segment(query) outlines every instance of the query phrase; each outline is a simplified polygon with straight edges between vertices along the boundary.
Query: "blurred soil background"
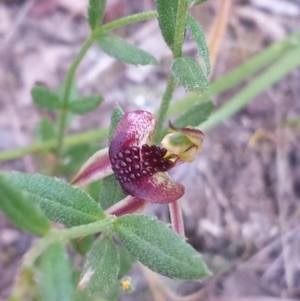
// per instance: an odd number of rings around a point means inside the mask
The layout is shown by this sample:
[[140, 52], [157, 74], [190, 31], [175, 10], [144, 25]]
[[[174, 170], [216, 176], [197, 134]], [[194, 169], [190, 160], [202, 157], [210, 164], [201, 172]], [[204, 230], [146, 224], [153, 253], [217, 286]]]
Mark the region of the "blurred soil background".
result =
[[[201, 282], [174, 281], [164, 278], [136, 265], [130, 273], [136, 284], [136, 290], [131, 295], [123, 293], [120, 300], [172, 300], [255, 301], [300, 300], [300, 129], [296, 127], [282, 127], [280, 122], [300, 115], [300, 69], [294, 71], [254, 100], [240, 112], [206, 133], [203, 151], [195, 163], [182, 166], [173, 177], [185, 185], [186, 193], [182, 201], [187, 239], [205, 258], [214, 276]], [[28, 146], [33, 139], [37, 125], [45, 115], [53, 120], [54, 116], [33, 105], [30, 92], [33, 85], [40, 82], [57, 91], [79, 49], [89, 33], [86, 16], [87, 0], [0, 0], [0, 151]], [[163, 41], [156, 20], [150, 20], [114, 31], [115, 33], [154, 55], [158, 61], [158, 66], [137, 67], [122, 64], [100, 52], [98, 45], [93, 45], [77, 71], [77, 82], [80, 94], [102, 93], [105, 101], [96, 111], [74, 119], [69, 132], [73, 133], [108, 126], [112, 108], [117, 102], [125, 111], [143, 109], [155, 112], [165, 87], [171, 56]], [[283, 39], [290, 33], [300, 28], [300, 0], [244, 0], [226, 1], [211, 0], [191, 10], [204, 29], [210, 43], [217, 39], [221, 43], [211, 58], [216, 60], [211, 80], [217, 79], [276, 41]], [[18, 231], [0, 212], [0, 300], [4, 300], [10, 293], [22, 256], [35, 240], [31, 235]], [[154, 0], [108, 0], [105, 22], [135, 13], [155, 9]], [[27, 155], [22, 158], [0, 163], [0, 171], [44, 172], [39, 156]], [[228, 22], [218, 26], [220, 37], [212, 36], [212, 26], [220, 16], [220, 11], [227, 2]], [[149, 206], [149, 214], [156, 214], [162, 221], [169, 222], [167, 206]], [[232, 97], [247, 82], [214, 98], [217, 107]], [[196, 54], [195, 44], [187, 39], [183, 51], [192, 56]], [[183, 89], [178, 88], [174, 99], [179, 99], [187, 94]], [[43, 165], [51, 164], [51, 156], [44, 156]]]

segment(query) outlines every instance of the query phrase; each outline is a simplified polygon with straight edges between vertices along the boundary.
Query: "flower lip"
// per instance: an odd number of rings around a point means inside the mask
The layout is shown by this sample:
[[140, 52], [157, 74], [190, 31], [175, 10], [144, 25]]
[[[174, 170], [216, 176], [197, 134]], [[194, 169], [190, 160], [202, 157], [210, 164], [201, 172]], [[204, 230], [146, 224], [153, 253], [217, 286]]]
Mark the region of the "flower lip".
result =
[[167, 154], [167, 150], [154, 145], [150, 146], [145, 144], [140, 148], [136, 146], [123, 149], [116, 154], [111, 158], [112, 168], [115, 174], [117, 179], [122, 183], [136, 181], [140, 181], [143, 177], [152, 176], [154, 173], [166, 171], [173, 167], [173, 162], [163, 157]]

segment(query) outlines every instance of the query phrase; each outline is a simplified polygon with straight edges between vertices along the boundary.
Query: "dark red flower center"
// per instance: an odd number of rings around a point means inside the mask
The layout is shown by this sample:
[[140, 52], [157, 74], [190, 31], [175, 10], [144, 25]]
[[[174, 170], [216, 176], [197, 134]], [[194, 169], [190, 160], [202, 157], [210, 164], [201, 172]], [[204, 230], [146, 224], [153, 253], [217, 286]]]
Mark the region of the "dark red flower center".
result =
[[141, 148], [134, 146], [128, 148], [121, 151], [115, 155], [111, 158], [112, 168], [114, 172], [117, 179], [122, 183], [135, 181], [140, 179], [146, 176], [152, 176], [154, 173], [167, 171], [169, 169], [173, 166], [173, 162], [170, 160], [164, 158], [167, 152], [167, 150], [158, 146], [154, 145], [151, 146], [144, 144]]

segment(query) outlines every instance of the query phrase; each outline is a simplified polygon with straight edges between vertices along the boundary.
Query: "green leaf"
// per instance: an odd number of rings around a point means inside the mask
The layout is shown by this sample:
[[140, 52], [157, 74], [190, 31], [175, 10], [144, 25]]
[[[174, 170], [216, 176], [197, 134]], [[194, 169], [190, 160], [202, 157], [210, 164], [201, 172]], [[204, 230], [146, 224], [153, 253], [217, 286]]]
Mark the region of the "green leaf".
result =
[[72, 113], [79, 114], [85, 114], [94, 110], [102, 103], [103, 99], [101, 95], [93, 95], [91, 96], [80, 98], [74, 101], [69, 104], [69, 109]]
[[52, 244], [40, 258], [38, 264], [38, 271], [39, 275], [37, 283], [38, 289], [42, 301], [72, 301], [75, 291], [75, 289], [72, 283], [72, 272], [67, 253], [66, 254], [65, 246], [61, 243], [57, 242]]
[[154, 271], [171, 278], [184, 279], [199, 279], [209, 275], [210, 273], [199, 253], [194, 250], [190, 245], [186, 243], [184, 239], [177, 234], [165, 224], [153, 217], [140, 215], [126, 215], [119, 218], [115, 223], [114, 229], [117, 236], [121, 242], [135, 258]]
[[47, 141], [56, 139], [57, 136], [56, 133], [54, 126], [54, 124], [46, 117], [44, 117], [41, 122], [39, 128], [40, 136], [42, 141]]
[[[101, 190], [99, 199], [102, 207], [105, 210], [126, 197], [126, 194], [124, 194], [123, 190], [118, 181], [115, 177], [114, 174], [103, 179], [102, 190]], [[109, 129], [108, 142], [110, 143], [112, 141], [117, 125], [124, 114], [123, 110], [118, 106], [116, 106], [112, 114], [111, 119], [111, 123]]]
[[98, 221], [104, 217], [104, 213], [100, 207], [98, 206], [90, 196], [78, 188], [72, 186], [56, 178], [35, 174], [25, 174], [16, 172], [9, 175], [9, 179], [27, 193], [32, 200], [39, 205], [41, 209], [48, 218], [54, 221], [59, 222], [69, 227]]
[[189, 57], [181, 57], [173, 60], [171, 67], [171, 71], [177, 82], [183, 85], [187, 90], [194, 91], [201, 93], [208, 87], [208, 82], [206, 77], [201, 67], [198, 62], [193, 59]]
[[193, 106], [185, 112], [177, 119], [173, 122], [176, 127], [180, 127], [193, 126], [195, 127], [198, 126], [202, 123], [207, 120], [207, 119], [211, 113], [214, 107], [214, 105], [212, 101], [205, 101]]
[[207, 46], [205, 37], [204, 33], [202, 29], [198, 23], [192, 16], [188, 15], [187, 16], [187, 24], [191, 31], [191, 34], [197, 45], [199, 54], [202, 58], [204, 62], [206, 71], [206, 76], [208, 76], [210, 72], [210, 62], [209, 51]]
[[126, 197], [128, 195], [124, 194], [123, 190], [118, 181], [113, 174], [103, 179], [102, 189], [100, 193], [100, 203], [103, 209], [105, 210]]
[[119, 255], [116, 247], [114, 243], [110, 237], [102, 235], [94, 244], [89, 252], [83, 269], [82, 278], [79, 284], [79, 289], [81, 288], [81, 284], [86, 287], [89, 293], [99, 292], [103, 292], [107, 291], [112, 283], [116, 281], [119, 269]]
[[105, 34], [98, 38], [96, 40], [100, 48], [108, 55], [113, 57], [121, 62], [136, 65], [153, 65], [157, 64], [156, 59], [150, 54], [140, 49], [118, 37], [110, 35]]
[[176, 23], [178, 4], [178, 0], [156, 0], [158, 19], [159, 26], [163, 37], [166, 43], [169, 47], [173, 51], [175, 33]]
[[43, 86], [34, 86], [31, 91], [32, 98], [36, 105], [40, 106], [39, 107], [51, 110], [56, 110], [60, 108], [60, 101], [58, 95], [54, 92]]
[[119, 122], [124, 114], [124, 112], [117, 104], [114, 108], [113, 112], [111, 116], [111, 121], [109, 129], [108, 139], [108, 143], [110, 144], [112, 140], [117, 126]]
[[50, 224], [46, 217], [38, 210], [30, 200], [28, 196], [22, 192], [18, 186], [13, 183], [11, 183], [9, 175], [0, 174], [0, 209], [6, 216], [9, 219], [17, 226], [24, 230], [36, 235], [43, 235], [48, 232], [50, 228]]
[[106, 4], [106, 0], [91, 0], [89, 1], [88, 14], [88, 21], [91, 28], [93, 30], [99, 26], [102, 22], [103, 17], [104, 15]]
[[89, 195], [93, 198], [95, 202], [98, 202], [99, 200], [100, 190], [101, 192], [102, 186], [102, 181], [97, 181], [95, 182], [94, 182], [88, 185], [88, 191]]

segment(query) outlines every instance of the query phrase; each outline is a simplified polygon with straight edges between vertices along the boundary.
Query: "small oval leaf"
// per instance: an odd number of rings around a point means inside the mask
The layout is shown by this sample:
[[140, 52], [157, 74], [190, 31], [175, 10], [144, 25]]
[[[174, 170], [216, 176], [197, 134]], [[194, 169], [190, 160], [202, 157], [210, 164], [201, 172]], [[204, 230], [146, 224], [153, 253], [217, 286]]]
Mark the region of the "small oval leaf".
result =
[[206, 76], [208, 76], [210, 72], [210, 62], [209, 51], [207, 46], [205, 37], [204, 33], [202, 29], [198, 23], [192, 16], [188, 15], [187, 16], [187, 24], [191, 31], [191, 34], [197, 45], [198, 51], [200, 56], [203, 59], [206, 71]]
[[34, 86], [31, 91], [32, 98], [36, 105], [40, 106], [39, 107], [51, 110], [55, 110], [60, 108], [60, 101], [58, 95], [54, 92], [43, 86]]
[[43, 253], [38, 262], [38, 273], [39, 275], [37, 283], [38, 291], [42, 301], [72, 301], [75, 293], [75, 288], [72, 282], [72, 272], [67, 253], [66, 254], [65, 246], [61, 243], [58, 242], [54, 243]]
[[59, 222], [69, 227], [94, 222], [104, 218], [105, 215], [103, 211], [88, 194], [78, 188], [72, 186], [56, 178], [35, 174], [24, 174], [15, 172], [9, 175], [9, 179], [27, 193], [32, 200], [37, 203], [46, 216], [53, 221]]
[[85, 114], [94, 110], [102, 103], [103, 99], [101, 95], [91, 95], [93, 96], [83, 97], [76, 100], [75, 100], [69, 104], [69, 109], [72, 113], [79, 114]]
[[198, 126], [202, 123], [207, 120], [213, 109], [214, 105], [212, 101], [207, 101], [203, 102], [200, 102], [200, 103], [193, 106], [185, 112], [177, 119], [172, 123], [177, 127], [183, 128], [187, 126], [194, 126], [194, 127]]
[[199, 279], [211, 275], [199, 253], [194, 250], [190, 245], [186, 243], [184, 239], [178, 235], [165, 224], [153, 217], [140, 215], [126, 215], [117, 219], [114, 227], [115, 233], [121, 242], [135, 258], [154, 271], [171, 278], [184, 279]]
[[91, 0], [89, 1], [88, 14], [88, 21], [91, 28], [93, 30], [99, 26], [100, 26], [101, 23], [104, 15], [106, 4], [106, 0]]
[[173, 60], [171, 67], [171, 71], [177, 82], [183, 85], [187, 90], [194, 91], [201, 93], [208, 87], [208, 81], [201, 67], [198, 62], [193, 59], [189, 57], [181, 57]]
[[150, 54], [140, 49], [118, 37], [110, 35], [105, 34], [98, 38], [96, 40], [100, 48], [108, 55], [113, 57], [121, 62], [127, 63], [135, 65], [153, 65], [157, 64], [156, 59]]
[[114, 243], [110, 237], [102, 235], [93, 245], [87, 257], [83, 270], [82, 276], [78, 286], [78, 288], [80, 291], [86, 288], [89, 293], [100, 292], [104, 292], [108, 290], [111, 284], [115, 282], [117, 279], [120, 264], [119, 259], [119, 254], [117, 249]]
[[36, 235], [43, 235], [48, 232], [50, 228], [50, 224], [48, 220], [34, 205], [27, 195], [22, 192], [18, 185], [14, 184], [9, 181], [9, 176], [0, 173], [0, 210], [17, 226], [24, 230]]
[[158, 19], [159, 26], [163, 37], [166, 43], [169, 47], [173, 51], [175, 33], [176, 23], [178, 4], [178, 0], [156, 0]]

